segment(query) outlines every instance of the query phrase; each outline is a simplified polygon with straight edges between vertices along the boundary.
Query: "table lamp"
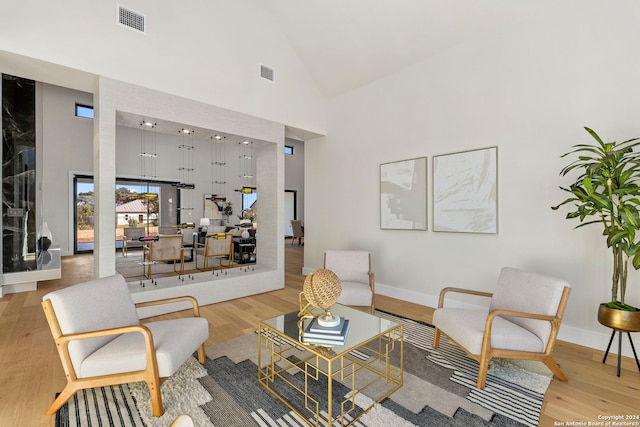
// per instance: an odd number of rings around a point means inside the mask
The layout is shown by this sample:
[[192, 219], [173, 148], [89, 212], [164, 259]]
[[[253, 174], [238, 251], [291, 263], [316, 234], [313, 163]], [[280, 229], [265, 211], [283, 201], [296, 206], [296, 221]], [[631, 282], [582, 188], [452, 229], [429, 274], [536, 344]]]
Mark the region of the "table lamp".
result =
[[210, 219], [208, 218], [201, 218], [200, 221], [200, 231], [202, 232], [206, 232], [208, 231], [208, 227], [210, 224]]

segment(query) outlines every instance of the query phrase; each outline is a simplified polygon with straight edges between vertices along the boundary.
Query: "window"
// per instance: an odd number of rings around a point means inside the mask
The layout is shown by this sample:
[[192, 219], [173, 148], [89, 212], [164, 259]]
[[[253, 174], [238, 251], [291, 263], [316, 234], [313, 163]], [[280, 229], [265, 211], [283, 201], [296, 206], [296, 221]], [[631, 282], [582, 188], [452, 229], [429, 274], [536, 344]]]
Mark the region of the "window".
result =
[[258, 193], [255, 192], [248, 194], [243, 194], [242, 197], [242, 210], [251, 209], [253, 209], [254, 205], [254, 204], [257, 200], [257, 194]]
[[92, 106], [88, 106], [80, 104], [76, 104], [75, 107], [75, 115], [78, 117], [93, 119], [94, 117], [94, 110]]
[[294, 153], [294, 147], [292, 146], [286, 146], [285, 144], [284, 149], [284, 154], [287, 155], [293, 155]]

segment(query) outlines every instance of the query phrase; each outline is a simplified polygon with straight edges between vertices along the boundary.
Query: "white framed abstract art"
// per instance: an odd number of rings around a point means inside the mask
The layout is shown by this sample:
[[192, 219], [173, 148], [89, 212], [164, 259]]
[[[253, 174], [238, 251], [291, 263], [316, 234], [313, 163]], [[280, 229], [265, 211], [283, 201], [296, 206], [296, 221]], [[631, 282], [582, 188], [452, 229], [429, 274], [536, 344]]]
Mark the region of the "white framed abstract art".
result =
[[433, 231], [448, 232], [489, 233], [498, 233], [497, 164], [497, 146], [480, 149], [435, 156], [433, 158]]
[[422, 157], [411, 159], [381, 164], [380, 169], [380, 229], [421, 230], [427, 230], [427, 157]]

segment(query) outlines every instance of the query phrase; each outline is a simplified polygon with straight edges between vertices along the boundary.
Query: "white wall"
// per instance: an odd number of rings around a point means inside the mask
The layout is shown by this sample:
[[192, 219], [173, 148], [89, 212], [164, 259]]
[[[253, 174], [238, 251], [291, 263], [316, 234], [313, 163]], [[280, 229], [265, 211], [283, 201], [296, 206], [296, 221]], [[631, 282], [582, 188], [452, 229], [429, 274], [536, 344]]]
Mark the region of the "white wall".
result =
[[[321, 267], [324, 249], [363, 249], [371, 251], [379, 292], [433, 306], [441, 288], [450, 285], [492, 290], [501, 266], [514, 266], [564, 278], [572, 284], [573, 288], [561, 333], [563, 339], [605, 348], [610, 331], [599, 325], [596, 316], [598, 303], [608, 300], [611, 265], [600, 228], [572, 230], [577, 223], [564, 219], [565, 212], [555, 212], [549, 208], [566, 198], [557, 186], [568, 183], [558, 175], [566, 160], [560, 158], [573, 144], [591, 141], [583, 126], [590, 126], [606, 139], [621, 140], [639, 136], [640, 86], [636, 71], [640, 68], [640, 56], [634, 54], [640, 34], [640, 4], [629, 0], [612, 3], [589, 1], [565, 7], [465, 43], [392, 76], [332, 100], [328, 108], [328, 135], [306, 143], [305, 272]], [[379, 164], [422, 156], [429, 157], [429, 206], [432, 201], [432, 157], [436, 155], [498, 145], [499, 234], [493, 235], [433, 233], [429, 208], [429, 231], [391, 231], [379, 229]], [[629, 277], [628, 302], [640, 306], [640, 275], [634, 271]]]
[[63, 255], [73, 254], [73, 190], [70, 180], [70, 171], [88, 173], [93, 172], [93, 120], [75, 117], [75, 104], [93, 105], [93, 96], [89, 93], [68, 89], [53, 85], [41, 84], [43, 94], [42, 101], [43, 145], [42, 214], [51, 229], [55, 244], [60, 246]]
[[[16, 74], [36, 80], [91, 92], [94, 80], [77, 71], [138, 85], [270, 120], [320, 134], [325, 132], [325, 104], [311, 77], [294, 53], [282, 32], [274, 22], [266, 18], [259, 2], [208, 1], [175, 3], [162, 3], [151, 0], [129, 0], [122, 5], [146, 16], [147, 34], [142, 34], [116, 24], [116, 2], [89, 2], [74, 0], [55, 2], [36, 0], [2, 5], [0, 16], [0, 68], [18, 70]], [[275, 83], [258, 77], [261, 63], [275, 69]], [[39, 59], [38, 65], [30, 64], [27, 58]], [[5, 52], [22, 55], [14, 58]]]

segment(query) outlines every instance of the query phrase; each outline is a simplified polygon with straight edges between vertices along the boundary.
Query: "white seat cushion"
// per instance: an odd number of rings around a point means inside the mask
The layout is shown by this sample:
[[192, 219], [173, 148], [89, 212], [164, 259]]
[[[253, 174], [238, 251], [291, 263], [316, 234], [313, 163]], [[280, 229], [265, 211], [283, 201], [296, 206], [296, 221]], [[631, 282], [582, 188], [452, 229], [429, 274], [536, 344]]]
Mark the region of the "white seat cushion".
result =
[[[484, 329], [489, 309], [465, 309], [445, 307], [435, 310], [433, 317], [433, 324], [448, 336], [470, 352], [478, 356], [481, 352]], [[544, 352], [545, 344], [536, 335], [524, 328], [501, 317], [495, 317], [491, 333], [491, 347], [497, 349], [503, 349], [533, 352]]]
[[341, 281], [342, 291], [337, 301], [340, 304], [356, 306], [367, 306], [371, 305], [372, 297], [372, 293], [371, 288], [368, 283], [364, 283], [347, 281]]
[[[160, 377], [168, 377], [174, 373], [183, 362], [188, 359], [208, 337], [208, 323], [205, 318], [195, 317], [151, 322], [144, 325], [150, 329], [153, 337]], [[128, 333], [120, 336], [94, 352], [84, 360], [78, 373], [79, 378], [143, 370], [146, 366], [146, 360], [145, 343], [143, 335], [139, 333]]]

